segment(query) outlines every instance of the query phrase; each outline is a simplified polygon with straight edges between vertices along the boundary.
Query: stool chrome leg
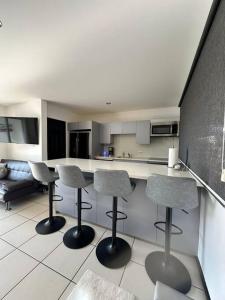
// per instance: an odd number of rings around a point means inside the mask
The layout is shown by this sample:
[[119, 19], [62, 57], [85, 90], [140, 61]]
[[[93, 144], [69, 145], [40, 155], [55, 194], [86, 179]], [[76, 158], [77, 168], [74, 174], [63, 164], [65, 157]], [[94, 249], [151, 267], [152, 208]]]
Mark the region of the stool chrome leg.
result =
[[117, 220], [117, 201], [118, 201], [117, 197], [113, 197], [113, 207], [112, 228], [112, 237], [109, 237], [102, 240], [98, 245], [96, 249], [96, 255], [100, 263], [109, 268], [115, 269], [118, 268], [122, 267], [127, 264], [130, 260], [131, 256], [131, 249], [128, 243], [124, 240], [123, 239], [116, 236]]
[[77, 207], [78, 219], [77, 226], [73, 227], [67, 231], [64, 235], [63, 240], [64, 244], [69, 248], [73, 249], [77, 249], [82, 248], [90, 244], [94, 238], [95, 234], [95, 232], [92, 227], [85, 225], [81, 225], [81, 221], [82, 201], [82, 192], [81, 188], [78, 188], [77, 195]]
[[185, 294], [190, 290], [191, 286], [191, 279], [188, 271], [186, 268], [177, 258], [170, 254], [170, 241], [171, 237], [172, 215], [172, 209], [167, 207], [166, 210], [166, 218], [165, 241], [165, 252], [156, 251], [149, 254], [146, 258], [145, 263], [145, 267], [148, 274], [154, 284], [159, 281]]
[[50, 234], [58, 231], [64, 226], [66, 222], [65, 218], [64, 218], [60, 216], [53, 216], [53, 187], [54, 183], [50, 183], [48, 184], [49, 194], [49, 217], [44, 219], [41, 221], [36, 225], [36, 229], [37, 233], [44, 235], [46, 234]]

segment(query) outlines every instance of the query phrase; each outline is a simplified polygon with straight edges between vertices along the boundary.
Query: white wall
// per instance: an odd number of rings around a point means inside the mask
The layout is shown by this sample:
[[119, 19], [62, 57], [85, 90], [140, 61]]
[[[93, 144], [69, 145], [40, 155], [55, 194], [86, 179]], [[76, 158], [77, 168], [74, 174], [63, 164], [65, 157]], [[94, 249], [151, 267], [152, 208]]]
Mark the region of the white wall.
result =
[[[55, 104], [57, 103], [49, 102], [47, 100], [47, 117], [59, 120], [67, 122], [65, 123], [72, 122], [76, 122], [78, 119], [78, 115], [69, 107], [61, 105]], [[66, 155], [68, 158], [69, 152], [69, 133], [66, 129]], [[47, 136], [46, 138], [46, 143], [47, 141]]]
[[179, 120], [180, 118], [180, 109], [177, 107], [164, 107], [166, 108], [146, 109], [131, 111], [125, 111], [113, 113], [90, 114], [83, 115], [79, 115], [78, 117], [80, 121], [87, 120], [91, 120], [102, 123], [108, 122], [119, 121], [124, 121], [143, 120], [147, 120], [168, 119]]
[[[15, 104], [7, 106], [0, 106], [0, 115], [4, 116], [27, 117], [37, 117], [39, 121], [39, 145], [19, 144], [8, 144], [0, 143], [0, 158], [16, 159], [21, 160], [29, 160], [38, 161], [47, 159], [47, 117], [65, 121], [65, 122], [69, 122], [76, 121], [77, 115], [70, 108], [52, 103], [45, 100], [37, 99], [38, 100], [27, 101], [23, 103]], [[67, 135], [67, 150], [68, 148], [68, 133]]]
[[201, 205], [200, 225], [199, 236], [199, 244], [198, 255], [199, 259], [203, 272], [206, 282], [209, 293], [212, 300], [220, 300], [225, 299], [225, 233], [225, 208], [220, 205], [212, 195], [205, 190], [202, 190]]
[[177, 147], [178, 149], [179, 143], [179, 139], [176, 137], [159, 137], [151, 138], [151, 142], [150, 145], [143, 145], [137, 144], [135, 135], [114, 135], [113, 140], [112, 146], [114, 147], [115, 152], [115, 156], [121, 156], [124, 151], [127, 156], [128, 151], [134, 157], [150, 157], [167, 158], [168, 156], [168, 148], [173, 147]]
[[[3, 158], [7, 157], [6, 156], [7, 150], [7, 145], [4, 143], [0, 143], [0, 159]], [[5, 114], [5, 108], [4, 106], [0, 106], [0, 116], [4, 116]]]
[[39, 122], [39, 145], [19, 144], [3, 144], [6, 151], [4, 154], [4, 158], [12, 159], [25, 160], [33, 160], [35, 161], [42, 160], [42, 143], [43, 145], [42, 136], [42, 115], [41, 111], [42, 107], [42, 100], [38, 99], [36, 100], [28, 101], [23, 103], [15, 104], [4, 107], [4, 116], [17, 117], [37, 117]]

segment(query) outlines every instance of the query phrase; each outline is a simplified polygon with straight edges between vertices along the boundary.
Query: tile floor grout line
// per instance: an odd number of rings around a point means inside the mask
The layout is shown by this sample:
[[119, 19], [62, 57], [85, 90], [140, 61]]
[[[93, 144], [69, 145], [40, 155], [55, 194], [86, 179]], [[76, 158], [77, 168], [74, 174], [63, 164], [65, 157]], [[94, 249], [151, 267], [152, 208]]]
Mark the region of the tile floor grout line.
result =
[[[31, 218], [29, 218], [18, 213], [20, 212], [20, 211], [13, 213], [8, 216], [4, 217], [5, 218], [0, 219], [0, 224], [2, 219], [3, 220], [4, 220], [12, 216], [16, 216], [15, 215], [28, 219], [26, 221], [18, 225], [17, 225], [13, 228], [7, 231], [2, 234], [0, 234], [0, 238], [1, 237], [11, 231], [17, 228], [25, 223], [30, 220], [36, 222], [36, 223], [39, 222], [32, 219], [33, 218], [34, 218], [42, 214], [46, 211], [48, 210], [46, 208], [46, 210], [39, 214]], [[26, 208], [25, 209], [29, 208], [33, 205], [30, 206]]]
[[[121, 285], [125, 271], [129, 262], [132, 260], [130, 258], [130, 261], [125, 265], [121, 278], [118, 286], [122, 286]], [[133, 239], [133, 241], [131, 247], [131, 251], [132, 251], [135, 240], [135, 236]], [[132, 253], [131, 256], [132, 258]]]
[[65, 288], [60, 295], [57, 300], [61, 300], [60, 299], [64, 293], [71, 283], [72, 282], [71, 280]]
[[4, 237], [0, 237], [1, 239], [2, 240], [6, 242], [17, 249], [20, 250], [20, 247], [27, 243], [28, 242], [36, 236], [38, 235], [36, 234], [33, 235], [33, 236], [29, 238], [24, 242], [18, 246], [13, 245], [12, 243], [4, 239], [2, 238]]
[[[101, 240], [102, 236], [106, 233], [108, 229], [105, 229], [101, 236], [96, 243], [96, 245], [92, 244], [93, 248], [87, 256], [71, 280], [59, 272], [53, 269], [47, 265], [43, 262], [46, 258], [62, 244], [62, 242], [53, 249], [48, 255], [44, 257], [41, 261], [30, 255], [19, 248], [33, 238], [38, 235], [36, 234], [23, 243], [19, 246], [18, 247], [3, 239], [2, 237], [9, 232], [23, 225], [29, 221], [30, 220], [36, 223], [40, 222], [33, 219], [33, 218], [37, 217], [43, 214], [47, 211], [47, 209], [39, 214], [36, 215], [31, 218], [29, 218], [20, 214], [21, 211], [29, 208], [33, 206], [33, 204], [31, 204], [31, 205], [23, 209], [16, 212], [11, 213], [11, 214], [0, 219], [0, 222], [12, 216], [18, 215], [23, 217], [27, 219], [26, 221], [18, 225], [12, 229], [11, 229], [0, 236], [0, 239], [8, 244], [13, 247], [13, 250], [9, 253], [0, 259], [1, 260], [8, 256], [17, 250], [18, 250], [28, 256], [35, 260], [38, 264], [27, 274], [5, 295], [4, 294], [4, 298], [27, 276], [37, 267], [41, 264], [50, 269], [54, 272], [63, 277], [70, 282], [68, 284], [65, 288], [58, 299], [60, 299], [70, 284], [71, 283], [75, 284], [77, 283], [73, 281], [77, 274], [85, 263], [96, 247]], [[125, 272], [127, 268], [127, 265], [126, 265], [123, 272], [119, 285], [120, 286], [122, 282], [124, 275]], [[194, 285], [191, 286], [195, 288], [205, 293], [204, 289]], [[143, 267], [145, 266], [140, 263], [136, 262], [131, 259], [132, 262]], [[137, 238], [133, 238], [132, 249], [136, 239]], [[65, 233], [60, 231], [61, 235]], [[40, 203], [37, 204], [44, 206], [44, 205]]]
[[67, 277], [63, 274], [49, 266], [42, 261], [41, 260], [40, 264], [46, 267], [52, 271], [53, 271], [59, 275], [63, 277], [70, 282], [72, 282], [72, 279], [71, 279]]
[[[38, 262], [38, 264], [37, 266], [41, 264], [50, 269], [59, 275], [60, 275], [66, 279], [70, 282], [68, 286], [71, 282], [76, 284], [73, 280], [77, 274], [88, 258], [96, 247], [96, 245], [92, 245], [93, 247], [93, 248], [88, 255], [75, 274], [71, 279], [67, 277], [61, 273], [55, 270], [49, 266], [44, 263], [43, 261], [55, 251], [63, 242], [62, 242], [58, 245], [46, 256], [41, 260], [39, 260], [31, 255], [25, 252], [19, 248], [20, 247], [36, 236], [38, 235], [36, 233], [36, 235], [32, 237], [28, 240], [22, 244], [18, 247], [17, 247], [8, 242], [4, 240], [0, 237], [0, 239], [7, 243], [14, 248], [13, 250], [2, 258], [1, 257], [0, 261], [4, 258], [11, 254], [16, 250], [18, 250], [24, 254], [29, 256], [31, 258]], [[118, 286], [121, 286], [122, 281], [127, 265], [126, 265], [122, 274], [120, 282]], [[201, 291], [205, 292], [204, 289], [202, 289], [192, 284], [192, 286], [200, 290]], [[145, 266], [132, 260], [129, 260], [136, 264], [141, 266], [143, 267]], [[132, 248], [133, 248], [135, 237], [132, 244]], [[100, 242], [100, 240], [104, 234], [104, 232], [99, 240]], [[62, 293], [60, 297], [61, 297], [63, 293]], [[21, 282], [23, 280], [22, 278]]]
[[[73, 280], [66, 277], [66, 276], [55, 270], [50, 267], [44, 263], [43, 262], [48, 256], [52, 254], [52, 252], [56, 250], [62, 243], [62, 242], [54, 248], [50, 253], [41, 260], [39, 260], [31, 255], [25, 252], [19, 248], [19, 247], [23, 246], [22, 245], [18, 247], [13, 246], [14, 247], [16, 248], [11, 252], [11, 253], [16, 250], [18, 250], [24, 254], [29, 256], [31, 258], [37, 261], [39, 265], [40, 264], [41, 264], [47, 267], [56, 273], [62, 276], [66, 279], [70, 281], [71, 281]], [[34, 237], [31, 237], [28, 241], [32, 239]], [[12, 246], [13, 245], [9, 243], [8, 244]]]
[[5, 258], [11, 254], [18, 249], [15, 248], [7, 254], [0, 258], [0, 262]]
[[17, 226], [7, 231], [2, 234], [0, 234], [0, 238], [1, 237], [4, 235], [17, 228], [21, 225], [22, 225], [29, 221], [29, 219], [28, 219], [22, 223], [18, 225], [15, 225]]
[[39, 263], [33, 268], [20, 280], [5, 294], [2, 299], [3, 299], [14, 289], [29, 275], [31, 273], [41, 264]]
[[[47, 265], [44, 264], [43, 261], [46, 258], [61, 244], [62, 244], [62, 242], [55, 248], [45, 257], [41, 261], [27, 253], [20, 249], [14, 246], [15, 249], [7, 255], [6, 256], [10, 255], [13, 252], [17, 250], [28, 256], [33, 259], [37, 262], [37, 265], [30, 271], [12, 288], [4, 295], [2, 299], [3, 299], [18, 285], [34, 270], [37, 266], [42, 265], [46, 267], [57, 274], [69, 281], [69, 282], [68, 286], [72, 281], [73, 283], [72, 279], [67, 278], [66, 276], [58, 272]], [[9, 242], [8, 244], [12, 246]], [[1, 258], [0, 260], [1, 262]]]
[[90, 256], [91, 254], [94, 250], [95, 248], [96, 250], [96, 246], [93, 246], [93, 248], [87, 256], [86, 258], [80, 266], [74, 276], [73, 276], [71, 281], [75, 283], [77, 282], [74, 282], [74, 279], [82, 267]]
[[21, 226], [30, 221], [33, 221], [29, 219], [26, 220], [26, 221], [22, 223], [11, 229], [3, 234], [0, 234], [0, 238], [1, 238], [6, 234], [7, 234], [12, 231], [16, 229]]

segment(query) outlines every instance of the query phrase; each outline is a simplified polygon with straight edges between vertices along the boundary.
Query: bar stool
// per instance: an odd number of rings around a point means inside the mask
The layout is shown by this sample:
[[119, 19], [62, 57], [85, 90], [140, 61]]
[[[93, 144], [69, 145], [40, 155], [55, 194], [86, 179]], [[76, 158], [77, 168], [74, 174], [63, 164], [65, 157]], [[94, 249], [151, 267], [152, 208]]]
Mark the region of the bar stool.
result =
[[105, 238], [99, 243], [96, 249], [96, 254], [98, 259], [100, 263], [109, 268], [119, 268], [127, 264], [131, 257], [131, 249], [128, 243], [124, 240], [116, 236], [117, 226], [117, 221], [127, 219], [127, 215], [122, 212], [117, 210], [118, 198], [119, 197], [126, 201], [125, 197], [132, 193], [132, 186], [127, 172], [120, 170], [97, 170], [94, 174], [94, 187], [96, 191], [102, 194], [113, 197], [113, 202], [112, 211], [107, 211], [106, 215], [112, 219], [112, 237]]
[[45, 235], [46, 234], [54, 233], [55, 232], [59, 230], [64, 226], [66, 222], [65, 218], [64, 218], [60, 216], [53, 216], [53, 201], [61, 201], [62, 197], [58, 195], [54, 195], [53, 192], [53, 188], [57, 179], [59, 179], [58, 174], [53, 172], [50, 172], [46, 164], [42, 162], [29, 162], [30, 167], [34, 178], [39, 181], [43, 183], [47, 183], [48, 184], [49, 206], [49, 217], [44, 219], [41, 221], [36, 225], [36, 229], [37, 233]]
[[57, 168], [59, 175], [60, 181], [65, 185], [73, 188], [77, 188], [77, 216], [78, 214], [77, 222], [77, 226], [73, 227], [67, 231], [64, 235], [63, 240], [64, 243], [68, 248], [75, 249], [83, 248], [91, 243], [95, 236], [95, 232], [93, 228], [89, 226], [85, 225], [81, 225], [81, 214], [82, 210], [87, 209], [91, 209], [92, 205], [87, 202], [82, 202], [82, 189], [93, 183], [93, 180], [84, 177], [82, 172], [79, 167], [71, 165], [58, 165]]
[[[189, 273], [186, 268], [177, 258], [170, 254], [171, 234], [182, 234], [183, 232], [180, 228], [172, 223], [172, 209], [175, 208], [183, 210], [195, 209], [198, 205], [198, 199], [196, 181], [190, 178], [173, 177], [158, 175], [149, 177], [147, 181], [146, 194], [149, 198], [157, 204], [166, 207], [166, 222], [157, 222], [154, 224], [156, 228], [164, 232], [165, 232], [165, 251], [163, 252], [158, 251], [150, 253], [146, 258], [145, 265], [146, 270], [153, 283], [159, 281], [185, 294], [191, 289], [191, 279]], [[165, 224], [165, 230], [160, 226]]]

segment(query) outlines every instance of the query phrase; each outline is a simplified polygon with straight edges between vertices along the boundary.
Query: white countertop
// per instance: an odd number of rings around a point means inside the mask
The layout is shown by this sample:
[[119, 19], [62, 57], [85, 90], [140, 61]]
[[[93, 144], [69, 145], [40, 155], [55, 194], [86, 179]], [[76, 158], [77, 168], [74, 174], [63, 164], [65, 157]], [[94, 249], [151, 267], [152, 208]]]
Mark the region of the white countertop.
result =
[[95, 159], [102, 160], [110, 161], [117, 160], [132, 161], [136, 162], [141, 161], [139, 162], [144, 162], [148, 163], [151, 162], [158, 163], [156, 162], [168, 164], [168, 160], [165, 158], [155, 158], [139, 157], [110, 157], [100, 156], [96, 156]]
[[131, 178], [138, 179], [142, 179], [146, 180], [150, 176], [154, 174], [164, 175], [176, 177], [186, 177], [190, 178], [192, 177], [188, 171], [180, 171], [169, 168], [167, 166], [163, 165], [151, 164], [135, 163], [116, 161], [107, 161], [99, 160], [85, 159], [67, 158], [62, 159], [50, 160], [45, 161], [48, 167], [54, 168], [58, 165], [75, 165], [79, 167], [83, 172], [87, 172], [94, 173], [97, 169], [116, 170], [126, 170]]

